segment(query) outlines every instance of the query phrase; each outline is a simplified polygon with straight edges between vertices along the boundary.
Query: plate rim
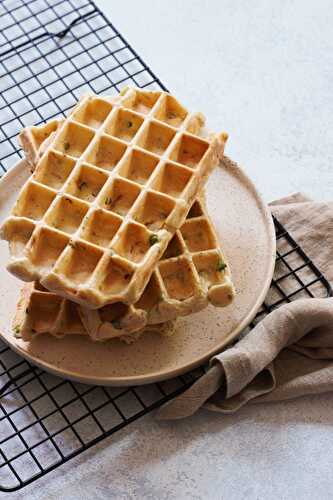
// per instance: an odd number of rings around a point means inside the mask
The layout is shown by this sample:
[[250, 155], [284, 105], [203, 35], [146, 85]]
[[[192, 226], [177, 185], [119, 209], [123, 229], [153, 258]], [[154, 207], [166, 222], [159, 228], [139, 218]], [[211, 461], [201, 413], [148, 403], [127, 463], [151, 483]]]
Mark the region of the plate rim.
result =
[[[249, 187], [258, 204], [258, 208], [262, 213], [267, 224], [270, 248], [269, 247], [270, 260], [264, 285], [260, 294], [252, 307], [240, 323], [214, 348], [202, 355], [198, 355], [195, 359], [180, 367], [146, 374], [115, 377], [94, 377], [81, 375], [76, 372], [55, 367], [47, 362], [30, 355], [14, 342], [12, 344], [5, 335], [0, 331], [0, 337], [8, 347], [12, 349], [23, 358], [42, 369], [64, 379], [68, 379], [73, 381], [90, 385], [119, 386], [145, 385], [171, 379], [190, 371], [196, 368], [224, 349], [228, 345], [251, 323], [263, 302], [266, 296], [272, 281], [275, 266], [276, 250], [276, 241], [275, 230], [272, 215], [268, 206], [252, 181], [241, 166], [225, 156], [221, 163], [225, 160], [228, 164], [228, 168], [235, 168], [242, 181]], [[10, 182], [10, 178], [24, 167], [29, 168], [25, 159], [21, 159], [0, 178], [0, 190], [2, 187], [3, 183]]]

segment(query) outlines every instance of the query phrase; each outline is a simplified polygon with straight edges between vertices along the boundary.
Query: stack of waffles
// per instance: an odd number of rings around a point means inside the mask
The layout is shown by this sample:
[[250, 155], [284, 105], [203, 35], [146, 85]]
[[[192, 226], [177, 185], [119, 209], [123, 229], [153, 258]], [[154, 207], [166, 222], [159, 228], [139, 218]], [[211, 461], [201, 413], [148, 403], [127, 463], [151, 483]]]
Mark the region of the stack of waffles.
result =
[[26, 283], [22, 289], [13, 326], [14, 334], [26, 340], [45, 333], [60, 337], [70, 334], [86, 335], [96, 342], [117, 337], [128, 342], [135, 340], [147, 329], [169, 335], [175, 318], [200, 311], [210, 303], [217, 307], [227, 306], [233, 299], [234, 293], [230, 271], [205, 205], [204, 185], [223, 152], [227, 136], [223, 133], [203, 137], [204, 117], [199, 113], [190, 113], [169, 93], [126, 88], [116, 97], [109, 98], [91, 95], [82, 98], [66, 119], [23, 130], [19, 138], [32, 174], [21, 190], [11, 213], [2, 226], [1, 237], [9, 242], [10, 256], [8, 270]]

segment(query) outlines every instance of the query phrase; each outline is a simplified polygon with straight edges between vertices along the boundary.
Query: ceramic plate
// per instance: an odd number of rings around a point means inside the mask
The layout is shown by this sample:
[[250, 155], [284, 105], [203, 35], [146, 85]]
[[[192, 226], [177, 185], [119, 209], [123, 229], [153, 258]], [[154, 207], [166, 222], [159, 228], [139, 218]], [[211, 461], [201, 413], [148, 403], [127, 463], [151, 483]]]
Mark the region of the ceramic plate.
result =
[[[47, 335], [38, 337], [29, 343], [13, 338], [11, 326], [21, 283], [6, 271], [6, 263], [8, 259], [8, 243], [0, 241], [0, 310], [0, 330], [2, 339], [14, 350], [33, 363], [57, 375], [89, 384], [116, 385], [144, 384], [173, 377], [194, 368], [211, 357], [229, 343], [250, 323], [263, 301], [271, 282], [275, 259], [275, 233], [270, 213], [251, 182], [238, 166], [226, 159], [212, 174], [207, 185], [207, 203], [209, 212], [229, 262], [237, 292], [236, 300], [226, 308], [215, 308], [211, 306], [200, 312], [178, 320], [175, 336], [169, 338], [150, 333], [146, 334], [137, 342], [129, 346], [115, 339], [98, 345], [83, 337], [72, 336], [59, 340]], [[23, 183], [30, 173], [25, 161], [21, 161], [3, 177], [0, 183], [0, 223], [7, 216]]]

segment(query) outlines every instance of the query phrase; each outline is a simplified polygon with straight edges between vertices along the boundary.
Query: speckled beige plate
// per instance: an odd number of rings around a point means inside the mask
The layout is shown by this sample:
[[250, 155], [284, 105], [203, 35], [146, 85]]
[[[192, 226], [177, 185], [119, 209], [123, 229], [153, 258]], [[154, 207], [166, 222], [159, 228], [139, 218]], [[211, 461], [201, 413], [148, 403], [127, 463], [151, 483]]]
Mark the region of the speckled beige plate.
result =
[[[92, 342], [85, 338], [74, 336], [59, 340], [47, 335], [38, 337], [29, 343], [14, 338], [10, 329], [21, 283], [7, 272], [8, 248], [7, 242], [0, 241], [0, 327], [1, 337], [10, 347], [33, 363], [57, 375], [90, 384], [114, 385], [144, 384], [173, 377], [199, 365], [232, 341], [252, 319], [263, 301], [271, 281], [275, 259], [275, 234], [270, 214], [253, 185], [239, 167], [227, 160], [210, 177], [207, 187], [207, 203], [209, 212], [224, 245], [237, 291], [237, 297], [232, 305], [221, 309], [210, 306], [201, 312], [178, 320], [175, 336], [167, 338], [151, 333], [146, 334], [136, 343], [128, 345], [116, 340], [100, 344]], [[18, 191], [30, 173], [25, 161], [20, 161], [0, 182], [0, 223], [6, 217], [16, 198]]]

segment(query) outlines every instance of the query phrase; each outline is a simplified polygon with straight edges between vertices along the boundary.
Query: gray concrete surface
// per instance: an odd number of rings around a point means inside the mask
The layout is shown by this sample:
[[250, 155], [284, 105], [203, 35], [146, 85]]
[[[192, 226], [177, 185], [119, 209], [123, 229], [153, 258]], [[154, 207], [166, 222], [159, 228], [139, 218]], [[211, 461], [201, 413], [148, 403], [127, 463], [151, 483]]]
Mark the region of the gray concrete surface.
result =
[[[299, 189], [318, 199], [333, 199], [332, 159], [333, 153], [333, 2], [322, 0], [257, 1], [225, 0], [208, 1], [163, 0], [120, 1], [98, 0], [99, 4], [167, 86], [190, 106], [205, 112], [213, 128], [224, 128], [231, 134], [227, 153], [241, 163], [268, 201]], [[330, 499], [333, 495], [333, 395], [323, 395], [287, 403], [248, 407], [235, 416], [222, 416], [202, 411], [186, 421], [174, 423], [156, 423], [152, 416], [147, 416], [24, 490], [23, 495], [26, 500], [81, 499], [248, 499]], [[8, 496], [13, 499], [22, 499], [22, 492]]]

